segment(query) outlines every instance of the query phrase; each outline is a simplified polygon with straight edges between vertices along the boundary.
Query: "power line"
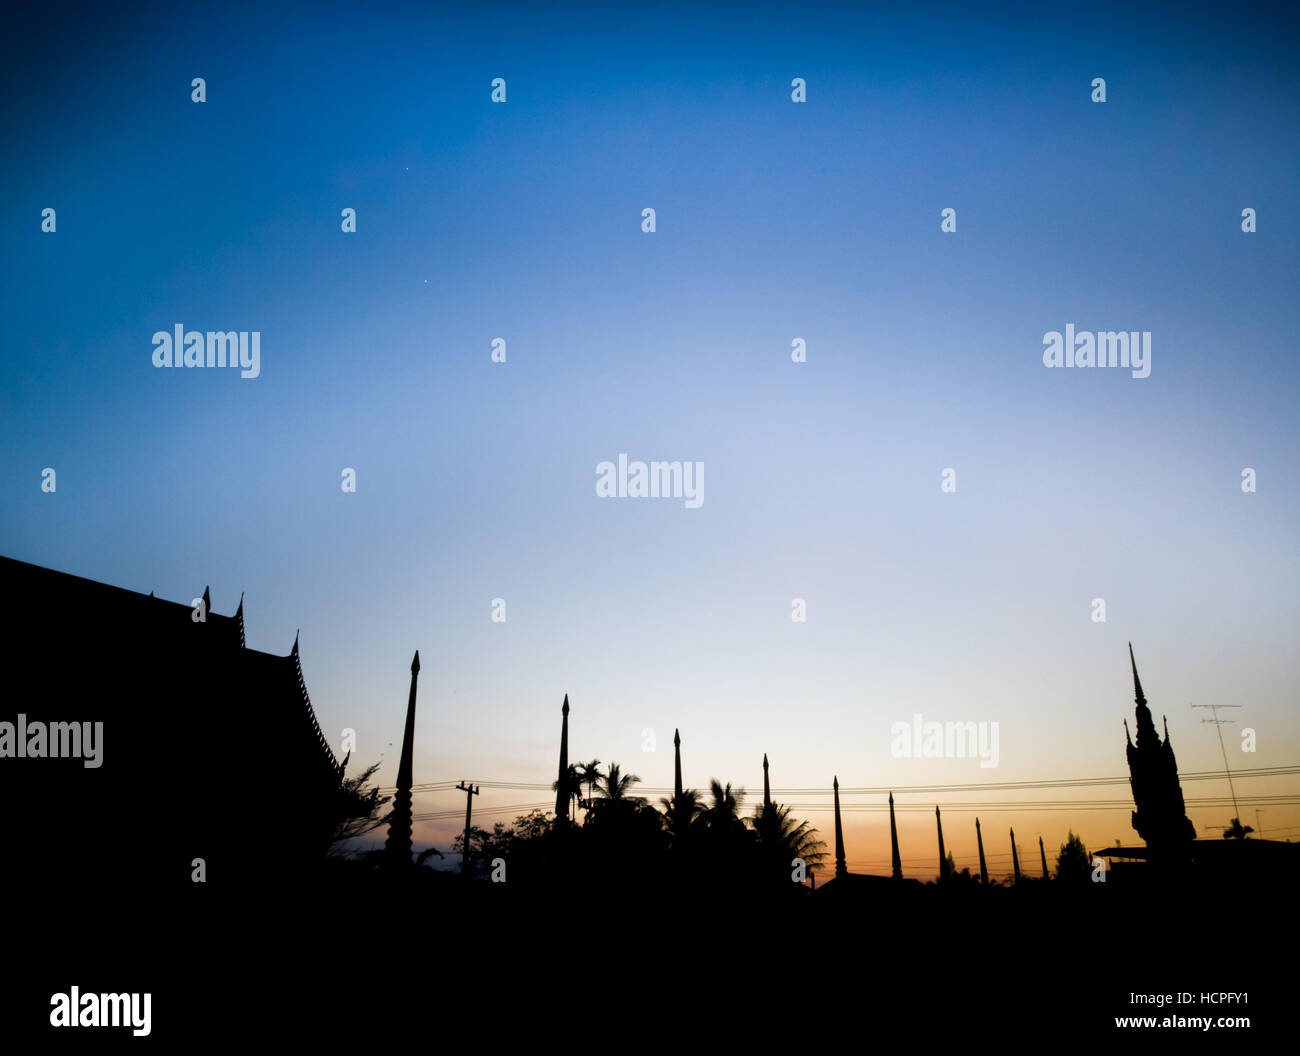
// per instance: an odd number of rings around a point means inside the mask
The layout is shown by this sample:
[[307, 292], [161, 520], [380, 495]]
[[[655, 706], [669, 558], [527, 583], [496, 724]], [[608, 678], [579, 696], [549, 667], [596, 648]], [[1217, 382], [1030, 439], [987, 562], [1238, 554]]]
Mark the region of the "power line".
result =
[[[888, 786], [849, 788], [842, 786], [839, 791], [842, 798], [851, 795], [868, 795], [951, 794], [965, 792], [1034, 790], [1130, 784], [1130, 776], [1054, 779], [1032, 781], [976, 783], [916, 786]], [[472, 782], [482, 788], [496, 790], [552, 791], [552, 785], [548, 783], [479, 780]], [[1233, 773], [1236, 778], [1254, 777], [1292, 776], [1300, 773], [1300, 763], [1285, 766], [1245, 769]], [[772, 789], [773, 794], [833, 795], [830, 787], [779, 787]], [[1180, 772], [1179, 781], [1223, 780], [1223, 771]], [[413, 793], [453, 790], [456, 782], [438, 781], [413, 785]], [[674, 789], [666, 787], [637, 786], [637, 791], [644, 796], [673, 795]], [[395, 786], [382, 786], [380, 792], [393, 792]]]

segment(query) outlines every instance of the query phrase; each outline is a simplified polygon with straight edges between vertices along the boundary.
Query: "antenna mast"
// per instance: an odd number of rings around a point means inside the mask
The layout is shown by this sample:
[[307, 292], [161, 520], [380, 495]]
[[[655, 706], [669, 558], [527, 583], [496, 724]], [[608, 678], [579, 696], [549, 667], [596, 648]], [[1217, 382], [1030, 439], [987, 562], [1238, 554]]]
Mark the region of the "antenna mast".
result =
[[1239, 819], [1240, 815], [1235, 795], [1235, 790], [1232, 783], [1230, 768], [1222, 736], [1222, 725], [1234, 723], [1236, 720], [1223, 720], [1218, 718], [1217, 713], [1218, 708], [1239, 708], [1241, 705], [1199, 705], [1191, 704], [1192, 708], [1203, 708], [1211, 710], [1214, 717], [1210, 719], [1203, 719], [1201, 723], [1208, 723], [1216, 725], [1224, 761], [1226, 773], [1234, 806], [1234, 817]]

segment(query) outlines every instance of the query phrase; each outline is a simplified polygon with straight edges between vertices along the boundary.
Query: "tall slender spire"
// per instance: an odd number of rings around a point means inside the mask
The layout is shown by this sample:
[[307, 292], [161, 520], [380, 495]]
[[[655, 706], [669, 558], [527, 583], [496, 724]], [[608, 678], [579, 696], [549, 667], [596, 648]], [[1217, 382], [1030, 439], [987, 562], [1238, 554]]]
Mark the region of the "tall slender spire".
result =
[[842, 828], [838, 780], [837, 775], [833, 780], [835, 834], [835, 877], [844, 877], [848, 873], [846, 861]]
[[556, 793], [555, 814], [557, 826], [568, 822], [569, 801], [571, 792], [568, 780], [568, 718], [570, 707], [566, 692], [562, 707], [562, 731]]
[[897, 833], [894, 806], [894, 800], [891, 792], [889, 798], [892, 857], [892, 877], [896, 879], [902, 879], [901, 863]]
[[1040, 834], [1039, 838], [1040, 854], [1042, 866], [1042, 873], [1043, 879], [1048, 879], [1049, 875], [1043, 840]]
[[765, 752], [763, 759], [764, 783], [764, 809], [770, 808], [771, 802], [769, 776], [769, 765], [767, 756]]
[[1136, 744], [1138, 749], [1144, 750], [1159, 745], [1159, 735], [1155, 729], [1153, 719], [1139, 679], [1133, 654], [1132, 646], [1130, 641], [1129, 648], [1135, 695]]
[[1018, 884], [1021, 878], [1020, 869], [1013, 827], [1010, 831], [1011, 838], [1014, 880]]
[[397, 780], [385, 849], [392, 863], [400, 867], [411, 866], [412, 830], [413, 740], [414, 736], [418, 674], [420, 669], [418, 649], [412, 661], [409, 694]]
[[681, 767], [680, 739], [679, 730], [675, 729], [674, 736], [675, 762], [674, 793], [676, 802], [680, 802], [683, 795], [682, 766]]
[[1142, 706], [1146, 706], [1147, 702], [1144, 696], [1142, 688], [1136, 667], [1132, 646], [1130, 641], [1128, 644], [1135, 694], [1135, 704]]
[[936, 821], [938, 833], [939, 855], [940, 860], [939, 875], [940, 879], [947, 879], [950, 874], [945, 850], [940, 812], [939, 808], [936, 804]]
[[979, 858], [981, 883], [988, 885], [988, 877], [979, 819], [976, 818], [977, 839]]

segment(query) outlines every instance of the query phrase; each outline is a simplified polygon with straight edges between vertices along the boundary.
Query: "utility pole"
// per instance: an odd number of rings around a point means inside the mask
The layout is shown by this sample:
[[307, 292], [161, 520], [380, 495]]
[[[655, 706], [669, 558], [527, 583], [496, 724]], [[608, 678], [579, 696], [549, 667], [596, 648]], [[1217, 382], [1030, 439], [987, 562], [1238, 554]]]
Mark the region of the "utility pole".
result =
[[468, 875], [469, 869], [469, 857], [471, 822], [472, 797], [480, 792], [480, 788], [462, 782], [456, 787], [467, 793], [467, 800], [465, 826], [463, 842], [462, 873]]
[[1201, 720], [1203, 724], [1208, 723], [1216, 725], [1221, 746], [1227, 777], [1234, 806], [1234, 818], [1239, 821], [1240, 816], [1231, 777], [1230, 769], [1222, 736], [1222, 725], [1231, 724], [1236, 720], [1220, 720], [1217, 715], [1217, 709], [1222, 708], [1239, 708], [1241, 705], [1192, 705], [1192, 708], [1203, 708], [1211, 710], [1214, 717], [1211, 719]]

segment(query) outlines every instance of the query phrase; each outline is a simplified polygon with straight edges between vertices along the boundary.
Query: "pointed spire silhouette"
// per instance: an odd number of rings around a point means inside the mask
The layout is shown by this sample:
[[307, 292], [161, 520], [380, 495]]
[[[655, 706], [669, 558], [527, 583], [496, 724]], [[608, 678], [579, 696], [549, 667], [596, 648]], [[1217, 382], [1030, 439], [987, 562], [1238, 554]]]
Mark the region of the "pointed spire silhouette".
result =
[[568, 819], [570, 790], [568, 786], [568, 718], [570, 707], [566, 692], [562, 707], [562, 731], [556, 792], [555, 815], [557, 825], [564, 825]]
[[681, 744], [679, 730], [675, 728], [674, 737], [675, 761], [674, 794], [676, 802], [680, 802], [683, 795], [683, 789], [680, 744]]
[[835, 832], [835, 877], [841, 877], [847, 874], [847, 869], [841, 818], [838, 779], [836, 775], [833, 779]]
[[1136, 744], [1139, 751], [1159, 745], [1159, 736], [1155, 729], [1153, 719], [1139, 679], [1133, 654], [1132, 646], [1130, 641], [1129, 648], [1135, 695]]
[[977, 839], [979, 858], [981, 883], [988, 885], [988, 877], [979, 819], [976, 818]]
[[206, 584], [202, 597], [203, 605], [203, 612], [205, 619], [211, 612], [211, 601], [209, 588]]
[[1146, 702], [1136, 667], [1131, 641], [1128, 644], [1130, 655], [1131, 665], [1135, 694], [1135, 703], [1142, 706], [1146, 706]]
[[[411, 866], [412, 826], [413, 743], [414, 735], [418, 674], [420, 670], [419, 653], [416, 649], [411, 666], [411, 675], [408, 701], [399, 766], [385, 849], [392, 865], [402, 868]], [[295, 653], [297, 650], [297, 639], [295, 639]]]
[[1195, 826], [1186, 816], [1184, 796], [1179, 782], [1177, 763], [1164, 718], [1164, 741], [1157, 731], [1139, 679], [1131, 643], [1129, 647], [1135, 694], [1135, 735], [1125, 747], [1135, 808], [1131, 817], [1132, 827], [1146, 843], [1149, 850], [1158, 857], [1183, 855], [1196, 837]]
[[1043, 879], [1049, 879], [1049, 874], [1043, 840], [1040, 834], [1039, 839], [1040, 852], [1042, 867], [1042, 873]]
[[936, 821], [938, 832], [938, 837], [940, 864], [939, 875], [940, 879], [947, 879], [950, 874], [947, 860], [945, 850], [940, 812], [940, 808], [936, 805], [935, 811], [936, 815]]
[[1013, 869], [1014, 879], [1016, 883], [1020, 883], [1021, 875], [1013, 827], [1010, 831], [1012, 847]]
[[764, 783], [764, 809], [771, 808], [771, 802], [769, 778], [769, 767], [768, 758], [765, 752], [763, 759]]
[[894, 807], [894, 800], [891, 792], [889, 798], [892, 857], [892, 869], [891, 874], [894, 879], [902, 879], [901, 860], [899, 850]]

